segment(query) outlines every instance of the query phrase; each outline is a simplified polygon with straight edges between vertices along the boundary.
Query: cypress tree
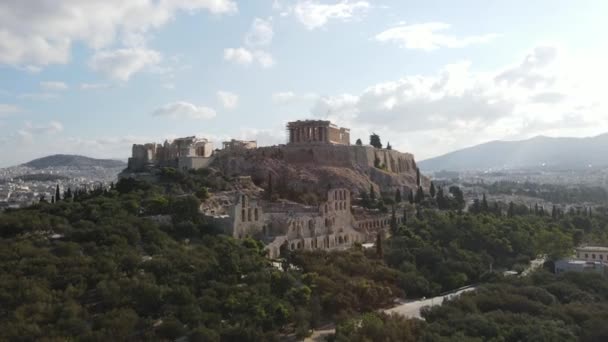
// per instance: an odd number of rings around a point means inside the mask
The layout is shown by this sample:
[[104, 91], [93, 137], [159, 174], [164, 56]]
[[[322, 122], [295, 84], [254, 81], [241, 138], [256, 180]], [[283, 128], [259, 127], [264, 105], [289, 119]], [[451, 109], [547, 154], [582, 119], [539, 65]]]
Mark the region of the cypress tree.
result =
[[421, 181], [420, 170], [417, 166], [416, 168], [416, 178], [417, 186], [420, 187], [421, 185]]
[[410, 191], [408, 198], [410, 204], [414, 204], [415, 200], [413, 191], [411, 188]]
[[430, 189], [430, 194], [431, 198], [435, 198], [436, 193], [436, 189], [434, 184], [435, 183], [431, 182]]
[[268, 199], [271, 199], [272, 197], [273, 192], [272, 183], [272, 175], [270, 171], [268, 174], [268, 185], [267, 189], [268, 195]]
[[375, 201], [376, 200], [376, 196], [375, 191], [373, 185], [374, 184], [370, 184], [370, 192], [369, 190], [370, 195], [371, 196], [369, 196], [372, 201]]
[[387, 142], [386, 150], [387, 149], [388, 150], [392, 150], [392, 145], [391, 147], [390, 142]]
[[507, 215], [509, 217], [513, 217], [515, 216], [515, 212], [514, 203], [511, 201], [508, 208]]
[[481, 211], [485, 213], [487, 213], [489, 210], [489, 206], [486, 197], [485, 192], [482, 197]]
[[402, 199], [400, 189], [397, 189], [395, 193], [395, 203], [401, 203]]
[[383, 249], [381, 232], [380, 231], [377, 233], [376, 244], [376, 253], [378, 258], [383, 258]]
[[57, 183], [56, 187], [55, 196], [55, 202], [57, 202], [61, 200], [60, 191], [59, 185]]
[[390, 224], [390, 228], [393, 235], [394, 235], [397, 233], [398, 229], [398, 225], [396, 216], [395, 207], [393, 206], [392, 210], [392, 214]]
[[446, 205], [446, 200], [444, 196], [443, 188], [441, 187], [440, 186], [438, 192], [437, 190], [436, 198], [437, 206], [439, 210], [443, 210], [448, 209]]
[[417, 194], [416, 192], [415, 199], [415, 203], [419, 204], [423, 201], [425, 196], [424, 191], [422, 188], [423, 187], [418, 187]]
[[357, 139], [356, 141], [356, 145], [361, 146], [362, 144], [362, 143], [361, 139]]

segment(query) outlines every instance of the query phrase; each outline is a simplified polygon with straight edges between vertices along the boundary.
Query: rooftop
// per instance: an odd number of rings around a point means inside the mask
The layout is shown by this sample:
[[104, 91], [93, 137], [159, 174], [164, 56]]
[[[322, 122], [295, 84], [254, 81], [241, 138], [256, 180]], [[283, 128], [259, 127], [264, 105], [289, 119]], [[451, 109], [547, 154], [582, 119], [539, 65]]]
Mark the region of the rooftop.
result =
[[582, 247], [577, 247], [576, 250], [581, 251], [592, 251], [599, 252], [597, 251], [604, 252], [608, 252], [608, 247], [598, 246], [580, 246]]

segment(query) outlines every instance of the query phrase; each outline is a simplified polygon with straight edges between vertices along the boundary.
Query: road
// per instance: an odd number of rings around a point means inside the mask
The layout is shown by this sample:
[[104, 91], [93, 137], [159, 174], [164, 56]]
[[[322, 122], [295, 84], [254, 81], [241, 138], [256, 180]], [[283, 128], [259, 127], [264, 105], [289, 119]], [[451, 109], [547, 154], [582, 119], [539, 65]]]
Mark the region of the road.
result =
[[458, 296], [463, 293], [475, 290], [478, 287], [474, 286], [470, 286], [464, 288], [458, 289], [447, 294], [431, 298], [411, 301], [406, 301], [396, 306], [386, 310], [383, 310], [384, 313], [391, 314], [396, 313], [405, 317], [410, 318], [421, 318], [420, 311], [423, 307], [428, 306], [435, 306], [443, 304], [444, 299], [451, 299]]
[[[431, 298], [407, 301], [402, 301], [398, 304], [390, 309], [382, 310], [382, 312], [389, 314], [396, 313], [405, 317], [422, 319], [420, 312], [421, 309], [426, 306], [435, 306], [443, 304], [444, 299], [451, 299], [460, 295], [463, 293], [473, 291], [477, 289], [477, 285], [473, 285], [461, 288], [439, 296]], [[312, 335], [303, 341], [312, 342], [325, 341], [325, 338], [335, 333], [335, 328], [332, 326], [328, 326], [319, 330], [315, 330]], [[546, 256], [542, 256], [542, 257], [532, 260], [527, 268], [522, 272], [520, 276], [526, 276], [543, 265], [546, 260]]]

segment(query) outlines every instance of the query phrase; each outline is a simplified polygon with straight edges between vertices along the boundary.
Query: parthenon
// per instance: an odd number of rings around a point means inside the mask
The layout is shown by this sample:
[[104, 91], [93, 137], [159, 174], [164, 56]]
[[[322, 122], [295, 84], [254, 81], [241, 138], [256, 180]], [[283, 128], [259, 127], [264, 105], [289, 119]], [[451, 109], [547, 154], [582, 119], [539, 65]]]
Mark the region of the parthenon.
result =
[[329, 121], [317, 120], [308, 120], [302, 121], [298, 120], [287, 124], [287, 129], [289, 133], [289, 144], [314, 143], [321, 143], [345, 145], [350, 145], [350, 129], [339, 127], [333, 124]]

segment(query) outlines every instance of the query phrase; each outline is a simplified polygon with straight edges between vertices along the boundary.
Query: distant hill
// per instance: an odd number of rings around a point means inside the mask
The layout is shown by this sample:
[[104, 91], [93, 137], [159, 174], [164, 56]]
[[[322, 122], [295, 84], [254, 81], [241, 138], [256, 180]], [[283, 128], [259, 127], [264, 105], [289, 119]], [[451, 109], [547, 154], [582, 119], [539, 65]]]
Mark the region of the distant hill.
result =
[[95, 167], [114, 168], [125, 167], [127, 164], [119, 160], [105, 159], [98, 159], [77, 155], [71, 155], [57, 154], [33, 160], [21, 165], [38, 169], [42, 169], [52, 167], [62, 167], [85, 168]]
[[437, 157], [425, 160], [418, 163], [422, 171], [455, 171], [478, 170], [529, 169], [574, 170], [592, 167], [608, 167], [608, 133], [599, 136], [584, 138], [554, 138], [542, 136], [520, 141], [494, 141], [456, 151]]

